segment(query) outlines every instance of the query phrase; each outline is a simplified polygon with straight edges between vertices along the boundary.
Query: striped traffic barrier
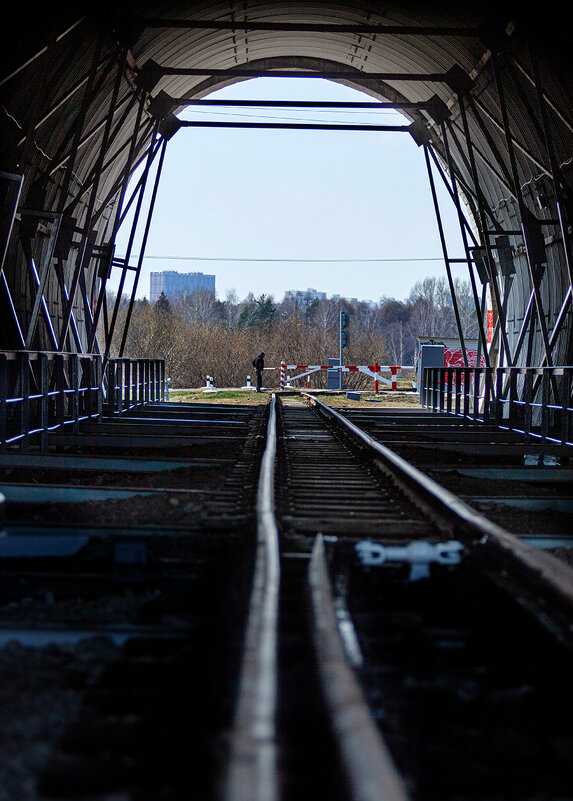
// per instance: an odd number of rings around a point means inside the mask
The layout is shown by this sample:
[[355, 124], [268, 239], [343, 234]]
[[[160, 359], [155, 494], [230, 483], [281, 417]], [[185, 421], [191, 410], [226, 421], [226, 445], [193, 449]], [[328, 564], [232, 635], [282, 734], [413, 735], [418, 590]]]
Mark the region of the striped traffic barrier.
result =
[[[280, 391], [284, 391], [286, 385], [295, 380], [307, 377], [307, 387], [309, 387], [310, 381], [310, 375], [315, 372], [323, 371], [342, 372], [359, 372], [371, 376], [374, 380], [374, 391], [379, 392], [379, 381], [391, 387], [392, 391], [397, 391], [397, 378], [399, 371], [405, 367], [412, 370], [414, 366], [390, 365], [379, 365], [377, 362], [372, 365], [346, 365], [341, 367], [326, 365], [292, 364], [287, 364], [281, 360], [281, 378]], [[286, 377], [286, 370], [301, 370], [305, 371], [298, 375]], [[383, 377], [380, 372], [388, 372], [392, 375], [390, 379]]]

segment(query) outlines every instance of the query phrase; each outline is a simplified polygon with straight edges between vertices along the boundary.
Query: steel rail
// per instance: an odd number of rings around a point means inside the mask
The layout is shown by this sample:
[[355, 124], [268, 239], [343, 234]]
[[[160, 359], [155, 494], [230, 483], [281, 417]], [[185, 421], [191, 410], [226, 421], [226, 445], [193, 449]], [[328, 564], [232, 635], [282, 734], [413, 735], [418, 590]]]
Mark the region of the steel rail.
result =
[[[278, 608], [280, 581], [279, 538], [275, 512], [274, 484], [277, 443], [276, 396], [273, 392], [269, 413], [266, 444], [262, 460], [257, 491], [257, 551], [237, 703], [223, 796], [225, 801], [279, 801], [279, 784], [277, 766], [277, 691], [278, 681], [277, 652]], [[410, 801], [410, 797], [372, 717], [364, 696], [346, 656], [338, 629], [322, 541], [319, 535], [314, 547], [307, 578], [311, 594], [314, 624], [313, 638], [328, 716], [343, 764], [351, 801]]]
[[274, 511], [274, 471], [277, 439], [276, 430], [276, 397], [273, 392], [270, 405], [266, 444], [262, 459], [257, 492], [257, 545], [254, 578], [250, 604], [237, 704], [231, 742], [231, 751], [224, 795], [225, 801], [275, 801], [278, 797], [278, 776], [276, 766], [277, 645], [278, 605], [280, 574], [278, 532]]
[[347, 778], [352, 801], [407, 801], [411, 798], [371, 714], [361, 688], [347, 659], [338, 629], [322, 536], [318, 534], [315, 540], [308, 575], [308, 580], [312, 604], [313, 636], [321, 682], [345, 773]]
[[523, 573], [535, 584], [540, 584], [569, 614], [573, 614], [573, 568], [551, 554], [536, 549], [482, 515], [458, 497], [426, 475], [383, 444], [376, 440], [333, 408], [327, 406], [316, 397], [304, 393], [302, 394], [326, 416], [337, 421], [357, 440], [374, 452], [381, 467], [390, 471], [411, 496], [417, 497], [421, 503], [429, 507], [462, 537], [468, 533], [483, 542], [514, 564], [518, 563]]

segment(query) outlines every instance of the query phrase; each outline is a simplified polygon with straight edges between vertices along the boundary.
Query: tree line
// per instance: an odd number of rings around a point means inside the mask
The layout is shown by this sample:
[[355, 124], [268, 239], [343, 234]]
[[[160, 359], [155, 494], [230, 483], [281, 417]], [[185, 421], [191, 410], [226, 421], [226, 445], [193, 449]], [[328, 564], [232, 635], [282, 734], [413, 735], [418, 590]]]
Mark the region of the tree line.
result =
[[[251, 359], [264, 350], [266, 367], [278, 367], [283, 358], [287, 363], [327, 364], [329, 357], [338, 358], [338, 322], [340, 310], [350, 314], [350, 343], [344, 352], [344, 364], [413, 364], [417, 336], [457, 337], [457, 328], [448, 284], [445, 278], [429, 277], [415, 283], [405, 301], [384, 297], [374, 304], [346, 300], [318, 299], [304, 292], [277, 302], [272, 296], [263, 294], [256, 297], [251, 293], [241, 301], [233, 291], [222, 301], [210, 292], [199, 291], [183, 298], [169, 298], [162, 295], [153, 305], [146, 299], [134, 301], [124, 356], [163, 358], [174, 388], [205, 386], [207, 375], [214, 376], [215, 386], [244, 386], [247, 375], [255, 376]], [[469, 282], [457, 279], [454, 287], [465, 338], [477, 337], [475, 306]], [[122, 298], [115, 330], [111, 355], [117, 355], [128, 308], [128, 298]], [[344, 385], [354, 389], [370, 386], [372, 380], [362, 374], [348, 374]], [[278, 387], [279, 370], [264, 373], [265, 386]], [[312, 377], [312, 387], [326, 386], [326, 375], [318, 374]]]

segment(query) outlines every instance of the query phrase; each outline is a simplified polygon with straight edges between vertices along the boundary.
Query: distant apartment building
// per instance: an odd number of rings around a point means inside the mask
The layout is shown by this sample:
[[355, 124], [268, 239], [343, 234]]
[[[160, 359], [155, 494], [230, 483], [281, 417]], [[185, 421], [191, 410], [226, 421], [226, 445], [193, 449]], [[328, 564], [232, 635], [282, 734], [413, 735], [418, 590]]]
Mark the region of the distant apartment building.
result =
[[205, 274], [201, 272], [181, 273], [174, 271], [163, 271], [150, 273], [150, 302], [154, 303], [163, 292], [168, 299], [172, 299], [184, 297], [200, 290], [215, 293], [215, 275]]
[[[306, 290], [289, 290], [285, 292], [284, 300], [294, 300], [298, 306], [309, 305], [315, 300], [326, 300], [327, 296], [326, 292], [320, 292], [313, 288], [309, 288]], [[360, 300], [356, 297], [349, 298], [341, 296], [340, 294], [333, 294], [329, 297], [331, 301], [338, 302], [345, 300], [354, 305], [361, 303], [365, 304], [370, 308], [374, 308], [378, 305], [375, 301], [369, 300]]]
[[289, 290], [285, 292], [285, 299], [290, 299], [295, 300], [300, 304], [304, 303], [308, 304], [315, 300], [325, 300], [327, 296], [325, 292], [320, 292], [313, 288], [309, 288], [306, 290]]

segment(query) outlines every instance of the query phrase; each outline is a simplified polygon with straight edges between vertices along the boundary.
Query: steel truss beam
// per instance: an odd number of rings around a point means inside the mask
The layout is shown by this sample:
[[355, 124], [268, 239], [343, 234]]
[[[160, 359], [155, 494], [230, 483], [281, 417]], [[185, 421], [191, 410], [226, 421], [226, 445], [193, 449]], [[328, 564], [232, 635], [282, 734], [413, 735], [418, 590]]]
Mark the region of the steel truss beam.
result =
[[[484, 357], [486, 361], [486, 367], [490, 366], [486, 334], [484, 328], [481, 304], [478, 296], [474, 273], [472, 266], [472, 255], [470, 250], [465, 227], [463, 223], [463, 216], [456, 179], [456, 173], [453, 166], [449, 145], [446, 125], [444, 120], [442, 124], [442, 138], [449, 167], [450, 179], [452, 183], [453, 195], [455, 205], [463, 243], [474, 302], [476, 317], [478, 324], [481, 343], [484, 351]], [[458, 97], [460, 107], [463, 102], [463, 97]]]
[[[25, 337], [22, 332], [4, 274], [2, 279], [9, 298], [22, 347], [31, 348], [41, 310], [46, 324], [52, 348], [60, 351], [64, 349], [70, 325], [76, 347], [83, 352], [81, 339], [73, 312], [77, 287], [81, 290], [88, 330], [93, 317], [88, 298], [85, 277], [85, 268], [92, 257], [101, 258], [103, 254], [94, 253], [92, 228], [101, 211], [96, 211], [97, 187], [105, 170], [118, 154], [104, 164], [106, 153], [122, 127], [133, 104], [134, 96], [132, 91], [118, 103], [119, 88], [123, 80], [126, 61], [125, 49], [118, 63], [115, 53], [111, 58], [101, 59], [100, 55], [102, 43], [100, 38], [88, 73], [80, 83], [84, 90], [81, 107], [69, 130], [65, 146], [69, 150], [56, 169], [65, 165], [67, 169], [60, 191], [59, 210], [53, 213], [36, 212], [23, 209], [22, 214], [35, 214], [42, 217], [53, 218], [53, 229], [38, 273], [32, 253], [31, 242], [27, 242], [25, 236], [20, 236], [25, 252], [32, 286], [35, 290], [35, 299]], [[69, 290], [66, 284], [62, 261], [58, 258], [55, 270], [64, 311], [61, 332], [56, 336], [46, 302], [45, 291], [62, 219], [72, 211], [88, 189], [92, 190], [86, 213], [83, 227], [74, 229], [81, 234], [72, 280]], [[74, 163], [80, 147], [88, 141], [103, 126], [104, 130], [97, 163], [83, 189], [66, 208], [62, 208], [69, 196]], [[83, 130], [88, 108], [102, 83], [114, 66], [118, 66], [110, 108], [104, 120], [94, 130], [85, 135]], [[120, 105], [128, 105], [112, 131], [113, 119]], [[33, 132], [37, 126], [33, 119], [30, 127]], [[31, 142], [31, 135], [24, 141]], [[100, 73], [103, 64], [106, 68]]]
[[[494, 262], [488, 230], [488, 224], [481, 192], [478, 192], [478, 210], [485, 248], [490, 271], [491, 285], [493, 290], [498, 313], [501, 319], [502, 361], [505, 353], [506, 364], [510, 362], [510, 348], [507, 336], [507, 328], [502, 301], [500, 296], [497, 278], [494, 268]], [[463, 97], [459, 96], [458, 100], [473, 181], [475, 185], [479, 187], [479, 178], [476, 165], [473, 146]], [[481, 325], [483, 330], [483, 317], [480, 317]], [[487, 353], [487, 344], [483, 345]], [[489, 357], [486, 361], [489, 367]]]
[[349, 33], [359, 35], [386, 35], [409, 36], [445, 36], [478, 37], [483, 35], [483, 29], [479, 27], [461, 26], [429, 26], [389, 25], [362, 23], [355, 24], [345, 23], [306, 23], [243, 21], [233, 20], [180, 20], [160, 18], [141, 19], [141, 23], [148, 28], [167, 28], [187, 30], [249, 31], [253, 32], [262, 31], [337, 33]]
[[[57, 210], [58, 226], [64, 213], [64, 209], [72, 178], [73, 170], [81, 134], [92, 98], [92, 93], [96, 80], [97, 68], [102, 42], [101, 37], [96, 46], [94, 55], [89, 71], [89, 76], [84, 92], [80, 109], [76, 118], [70, 129], [70, 133], [74, 133], [69, 154], [70, 162], [66, 171], [60, 191], [60, 197]], [[55, 334], [52, 323], [44, 296], [44, 289], [57, 237], [50, 244], [40, 276], [37, 275], [31, 252], [27, 256], [28, 265], [32, 268], [37, 285], [36, 296], [33, 312], [26, 339], [27, 347], [30, 347], [33, 334], [35, 330], [39, 308], [43, 308], [45, 320], [54, 350], [63, 350], [63, 344], [65, 340], [65, 334], [58, 339]], [[69, 309], [66, 313], [68, 324], [71, 316], [72, 303], [66, 303], [65, 295], [61, 295], [64, 308]], [[31, 247], [25, 237], [21, 237], [24, 249]], [[68, 325], [64, 325], [66, 333]]]
[[448, 83], [448, 73], [404, 73], [352, 71], [298, 70], [249, 69], [241, 68], [222, 69], [212, 68], [183, 68], [155, 65], [158, 72], [158, 77], [177, 76], [197, 77], [244, 78], [258, 78], [263, 77], [284, 78], [341, 80], [352, 81], [359, 78], [361, 82], [365, 80], [382, 81], [427, 82]]
[[[49, 45], [42, 48], [17, 68], [0, 80], [0, 87], [7, 83], [15, 77], [47, 52]], [[86, 17], [80, 17], [79, 19], [54, 38], [55, 43], [57, 44], [62, 41], [83, 22], [85, 21]]]
[[[537, 60], [537, 54], [530, 43], [530, 54], [533, 72], [533, 78], [541, 121], [541, 132], [550, 165], [550, 170], [555, 193], [555, 199], [563, 248], [563, 253], [569, 279], [569, 286], [553, 328], [549, 342], [551, 352], [556, 343], [564, 323], [567, 318], [573, 296], [573, 258], [568, 221], [566, 216], [563, 189], [563, 181], [560, 169], [556, 159], [549, 121], [546, 101], [542, 86]], [[573, 332], [569, 331], [569, 356], [573, 351]], [[539, 379], [535, 380], [534, 392], [537, 391]], [[543, 366], [547, 363], [544, 357]]]
[[76, 259], [74, 272], [69, 290], [69, 300], [65, 308], [59, 340], [59, 350], [63, 350], [68, 331], [69, 323], [81, 270], [86, 268], [90, 255], [87, 249], [97, 195], [97, 189], [101, 178], [105, 155], [110, 142], [113, 119], [121, 85], [124, 78], [124, 72], [127, 56], [127, 49], [125, 49], [117, 67], [116, 78], [107, 116], [106, 124], [99, 151], [98, 158], [95, 168], [96, 177], [90, 193], [90, 197], [85, 215], [84, 229]]
[[[65, 93], [54, 101], [48, 110], [44, 112], [42, 116], [37, 120], [33, 127], [34, 132], [38, 131], [58, 110], [63, 105], [71, 100], [82, 88], [87, 82], [89, 78], [89, 73], [77, 80], [71, 88], [67, 89]], [[98, 65], [98, 71], [105, 67], [109, 60], [109, 55], [106, 55]]]
[[[70, 215], [75, 208], [81, 201], [84, 195], [100, 180], [102, 176], [122, 153], [127, 145], [123, 144], [105, 163], [94, 165], [90, 174], [82, 184], [81, 189], [70, 202], [66, 208], [65, 213]], [[121, 117], [117, 122], [113, 131], [109, 135], [106, 149], [109, 151], [118, 135], [122, 130], [124, 124], [133, 107], [137, 101], [137, 97], [130, 93], [116, 104], [115, 110], [111, 111], [107, 118], [97, 126], [97, 131], [108, 125], [109, 119], [111, 120], [121, 105], [127, 104], [123, 112]], [[80, 148], [87, 142], [88, 136], [80, 144]], [[90, 137], [95, 135], [96, 129], [89, 134]]]
[[[138, 166], [144, 161], [147, 155], [147, 149], [144, 144], [151, 138], [151, 134], [155, 124], [154, 120], [149, 120], [137, 129], [129, 140], [122, 145], [121, 149], [117, 151], [112, 160], [117, 160], [124, 152], [128, 147], [131, 151], [132, 145], [132, 137], [135, 136], [135, 153], [142, 153], [141, 158], [133, 163], [133, 171], [137, 170]], [[93, 220], [95, 224], [103, 214], [107, 208], [115, 204], [114, 198], [118, 195], [124, 183], [125, 177], [125, 168], [124, 168], [105, 198], [101, 201], [99, 210], [95, 211]], [[123, 220], [129, 209], [129, 203], [123, 211], [121, 218], [116, 230], [119, 228]], [[131, 163], [129, 157], [126, 163]]]
[[[25, 342], [25, 346], [27, 350], [31, 349], [33, 338], [35, 334], [40, 308], [41, 305], [47, 313], [47, 306], [44, 295], [45, 289], [57, 239], [59, 234], [62, 216], [61, 214], [49, 215], [46, 211], [45, 216], [53, 216], [52, 229], [46, 249], [43, 257], [39, 275], [36, 273], [37, 284], [36, 293]], [[50, 324], [50, 335], [54, 332]], [[33, 265], [33, 258], [31, 262]]]
[[[157, 126], [157, 122], [153, 123], [150, 144], [140, 160], [134, 165], [136, 154], [144, 139], [148, 137], [147, 131], [138, 139], [144, 106], [145, 99], [142, 95], [132, 135], [129, 141], [129, 153], [122, 174], [113, 189], [105, 204], [100, 207], [101, 212], [115, 195], [119, 194], [114, 220], [114, 224], [110, 242], [114, 244], [116, 235], [135, 197], [144, 190], [149, 168], [145, 169], [124, 210], [123, 207], [129, 181], [132, 172], [132, 166], [135, 170], [147, 157], [148, 161], [153, 152]], [[103, 308], [106, 350], [110, 342], [107, 311], [106, 286], [109, 271], [102, 278], [93, 318], [93, 323], [89, 338], [89, 349], [93, 350], [96, 341], [97, 327], [100, 314]], [[121, 290], [125, 279], [122, 275]], [[113, 259], [110, 263], [110, 271], [113, 264]]]
[[2, 217], [2, 226], [0, 229], [0, 274], [3, 274], [4, 266], [10, 240], [19, 203], [24, 177], [23, 175], [2, 171], [0, 171], [0, 181], [8, 181], [10, 188], [7, 200], [7, 206]]
[[[534, 294], [536, 313], [541, 332], [547, 365], [553, 367], [553, 362], [540, 291], [539, 285], [540, 281], [538, 273], [534, 264], [529, 241], [526, 231], [526, 216], [528, 212], [521, 193], [516, 159], [506, 103], [502, 77], [500, 67], [499, 57], [497, 53], [492, 53], [492, 64], [502, 117], [504, 133], [508, 154], [514, 192], [517, 198], [519, 218], [523, 233], [526, 261]], [[531, 323], [531, 335], [533, 336], [534, 327]]]
[[541, 86], [541, 80], [537, 63], [537, 55], [530, 44], [530, 52], [534, 75], [534, 82], [542, 125], [542, 135], [550, 165], [550, 174], [553, 182], [556, 198], [556, 203], [564, 254], [571, 290], [573, 290], [573, 258], [571, 244], [571, 236], [569, 232], [568, 223], [566, 218], [562, 175], [556, 158], [547, 111], [545, 96]]
[[465, 367], [469, 367], [463, 327], [461, 321], [455, 288], [451, 271], [451, 259], [449, 258], [446, 240], [441, 218], [436, 190], [429, 155], [429, 148], [426, 143], [423, 146], [428, 176], [434, 207], [443, 254], [450, 291], [456, 324], [462, 350], [463, 358]]
[[425, 109], [428, 104], [424, 101], [405, 101], [401, 102], [383, 101], [294, 101], [242, 100], [199, 99], [195, 97], [181, 97], [177, 98], [170, 98], [174, 107], [182, 105], [188, 106], [209, 107], [285, 108], [338, 109], [353, 109], [378, 110], [402, 108], [407, 109]]
[[366, 124], [306, 123], [298, 123], [278, 122], [274, 123], [262, 122], [200, 121], [194, 121], [178, 120], [178, 128], [185, 128], [201, 127], [222, 128], [253, 129], [282, 129], [305, 130], [369, 131], [390, 132], [409, 132], [410, 125], [384, 125]]
[[[155, 205], [159, 183], [161, 177], [167, 143], [168, 139], [163, 139], [161, 146], [161, 151], [147, 217], [143, 238], [141, 243], [139, 256], [132, 288], [131, 296], [122, 334], [122, 338], [119, 353], [119, 358], [123, 358], [130, 323], [137, 289], [149, 233], [150, 227]], [[124, 266], [128, 267], [127, 258]]]
[[[52, 158], [53, 165], [49, 171], [49, 176], [53, 176], [57, 171], [65, 167], [64, 187], [66, 191], [62, 191], [65, 200], [60, 200], [61, 206], [65, 205], [73, 173], [73, 169], [79, 151], [94, 134], [93, 130], [88, 137], [84, 133], [84, 127], [86, 120], [87, 112], [92, 101], [102, 87], [105, 80], [111, 74], [116, 63], [114, 53], [104, 60], [99, 57], [103, 46], [100, 38], [96, 46], [96, 51], [92, 60], [84, 86], [84, 90], [79, 111], [76, 117], [71, 123], [56, 154]], [[103, 60], [104, 70], [99, 69]]]
[[[87, 143], [93, 139], [106, 124], [105, 117], [86, 133], [82, 136], [77, 149], [81, 150]], [[65, 166], [69, 158], [69, 152], [65, 154], [65, 146], [63, 146], [54, 160], [59, 159], [50, 170], [49, 175], [52, 176]], [[124, 104], [129, 102], [134, 94], [130, 91], [120, 100], [116, 103], [116, 112], [120, 110]]]
[[[449, 259], [444, 239], [442, 245], [461, 342], [463, 337], [450, 267], [453, 262], [464, 261], [468, 267], [482, 344], [489, 365], [482, 311], [476, 285], [468, 236], [475, 238], [461, 211], [459, 188], [475, 199], [499, 315], [503, 358], [512, 365], [521, 351], [529, 324], [530, 348], [534, 331], [532, 312], [535, 307], [544, 347], [543, 364], [552, 365], [552, 351], [565, 322], [573, 294], [573, 262], [561, 188], [560, 170], [555, 160], [547, 109], [564, 118], [541, 85], [533, 55], [531, 74], [515, 62], [535, 90], [541, 118], [536, 117], [532, 103], [514, 75], [515, 88], [549, 156], [550, 170], [531, 154], [511, 130], [504, 97], [503, 80], [499, 66], [499, 53], [491, 56], [502, 116], [501, 123], [475, 98], [467, 97], [468, 106], [486, 139], [501, 174], [471, 140], [463, 94], [458, 93], [461, 127], [467, 150], [465, 154], [453, 131], [454, 123], [440, 124], [451, 183], [445, 182], [457, 210], [466, 259]], [[161, 153], [153, 194], [153, 207], [168, 138], [156, 140], [161, 131], [154, 122], [149, 146], [141, 160], [147, 159], [144, 174], [125, 209], [123, 204], [136, 153], [150, 133], [140, 134], [142, 102], [132, 138], [110, 157], [112, 146], [138, 97], [134, 91], [119, 99], [127, 48], [123, 48], [108, 116], [87, 133], [83, 131], [89, 104], [113, 67], [115, 55], [107, 65], [100, 58], [103, 39], [98, 40], [90, 71], [41, 117], [37, 116], [25, 141], [29, 148], [33, 142], [33, 134], [68, 98], [84, 89], [82, 106], [70, 129], [52, 172], [66, 166], [56, 220], [38, 272], [29, 247], [28, 265], [37, 288], [33, 308], [23, 343], [30, 348], [41, 315], [46, 316], [47, 307], [44, 294], [62, 215], [71, 213], [86, 193], [91, 190], [78, 251], [69, 290], [60, 260], [56, 269], [65, 315], [56, 345], [62, 350], [71, 329], [78, 348], [80, 336], [72, 314], [78, 285], [83, 296], [90, 349], [96, 344], [96, 328], [102, 307], [106, 324], [106, 355], [107, 359], [117, 319], [118, 304], [128, 270], [136, 272], [120, 354], [124, 349], [143, 257], [133, 269], [128, 262], [150, 168], [157, 153]], [[530, 162], [552, 178], [556, 188], [558, 221], [539, 220], [542, 225], [560, 225], [570, 286], [564, 298], [555, 326], [549, 336], [544, 318], [540, 288], [541, 273], [532, 262], [524, 215], [527, 208], [519, 186], [515, 149], [520, 151]], [[505, 317], [508, 292], [501, 298], [493, 261], [489, 226], [499, 227], [483, 197], [475, 162], [476, 156], [487, 164], [499, 181], [517, 200], [528, 269], [533, 288], [513, 359], [510, 354]], [[95, 223], [120, 191], [120, 200], [115, 213], [112, 242], [133, 201], [138, 198], [128, 253], [122, 263], [121, 287], [110, 322], [107, 318], [105, 291], [107, 276], [103, 277], [95, 311], [90, 308], [84, 270], [92, 255], [89, 238]], [[392, 36], [483, 36], [483, 27], [443, 27], [360, 24], [241, 22], [233, 20], [189, 20], [141, 19], [143, 27], [187, 30], [252, 31], [273, 31]], [[440, 82], [453, 86], [448, 73], [415, 74], [348, 71], [217, 69], [200, 68], [184, 69], [155, 65], [160, 76], [258, 77], [325, 78], [335, 80]], [[261, 101], [212, 101], [193, 98], [173, 99], [173, 105], [338, 108], [425, 108], [426, 103], [309, 103]], [[178, 121], [179, 127], [282, 128], [317, 130], [345, 130], [408, 131], [410, 126], [342, 125], [330, 124]], [[98, 159], [77, 196], [64, 207], [69, 197], [72, 176], [79, 149], [104, 128]], [[129, 147], [125, 172], [96, 211], [97, 188], [104, 172]], [[483, 115], [504, 135], [510, 163], [508, 168], [484, 122]], [[472, 177], [473, 189], [465, 184], [450, 154], [450, 142], [454, 142], [460, 157]], [[51, 47], [80, 24], [81, 19], [1, 83], [5, 82], [41, 56], [51, 57]], [[429, 153], [439, 168], [434, 151], [424, 146], [429, 177], [432, 173]], [[151, 208], [146, 221], [144, 239], [146, 243], [151, 217]], [[12, 301], [0, 264], [0, 276]], [[123, 107], [122, 119], [113, 116]], [[94, 271], [92, 297], [97, 280]], [[440, 229], [439, 210], [435, 207]], [[15, 316], [21, 339], [22, 332]]]
[[[117, 319], [129, 261], [141, 210], [145, 189], [153, 161], [159, 149], [155, 141], [158, 135], [159, 121], [155, 124], [152, 140], [148, 149], [148, 153], [147, 160], [144, 171], [143, 179], [140, 183], [140, 187], [128, 244], [122, 266], [122, 271], [116, 299], [109, 328], [106, 332], [106, 340], [103, 360], [104, 368], [109, 359], [113, 336]], [[105, 284], [102, 287], [103, 294], [105, 294]], [[126, 178], [130, 177], [128, 172]]]
[[[520, 142], [514, 134], [511, 134], [511, 141], [516, 150], [520, 151], [537, 169], [549, 175], [547, 167], [535, 157], [527, 147]], [[473, 97], [472, 102], [473, 106], [480, 111], [483, 116], [487, 118], [492, 125], [505, 137], [505, 133], [503, 123], [498, 120], [484, 105], [479, 99]], [[507, 189], [512, 192], [513, 182], [511, 174], [507, 170], [506, 166], [504, 172], [507, 176], [509, 183]], [[503, 160], [498, 157], [499, 164], [503, 164]], [[488, 141], [492, 138], [490, 134]]]
[[[471, 204], [474, 211], [481, 201], [489, 221], [496, 230], [499, 235], [510, 232], [503, 231], [501, 226], [495, 218], [489, 208], [479, 184], [476, 186], [471, 186], [464, 178], [459, 167], [453, 162], [457, 184], [463, 191], [466, 197]], [[460, 160], [465, 167], [468, 173], [471, 174], [471, 168], [466, 155], [461, 145], [454, 129], [454, 124], [448, 120], [448, 127], [449, 139], [456, 149]], [[434, 155], [434, 161], [453, 200], [454, 196], [452, 189], [449, 187], [449, 183], [438, 161]], [[472, 232], [472, 237], [476, 246], [479, 245]], [[470, 225], [466, 223], [466, 230], [471, 231]], [[486, 158], [482, 156], [485, 163], [488, 163]], [[498, 177], [494, 169], [492, 172]], [[433, 149], [431, 154], [435, 155]], [[445, 153], [443, 157], [446, 162]], [[478, 155], [483, 155], [477, 151]]]
[[[541, 88], [541, 96], [543, 101], [543, 105], [552, 112], [555, 116], [567, 129], [569, 133], [573, 133], [573, 120], [565, 116], [564, 111], [560, 109], [550, 95], [546, 88]], [[510, 55], [511, 62], [524, 77], [534, 89], [537, 94], [539, 84], [539, 80], [529, 73], [522, 64], [518, 61], [514, 55]], [[532, 44], [529, 44], [530, 52], [535, 59], [536, 57]]]

